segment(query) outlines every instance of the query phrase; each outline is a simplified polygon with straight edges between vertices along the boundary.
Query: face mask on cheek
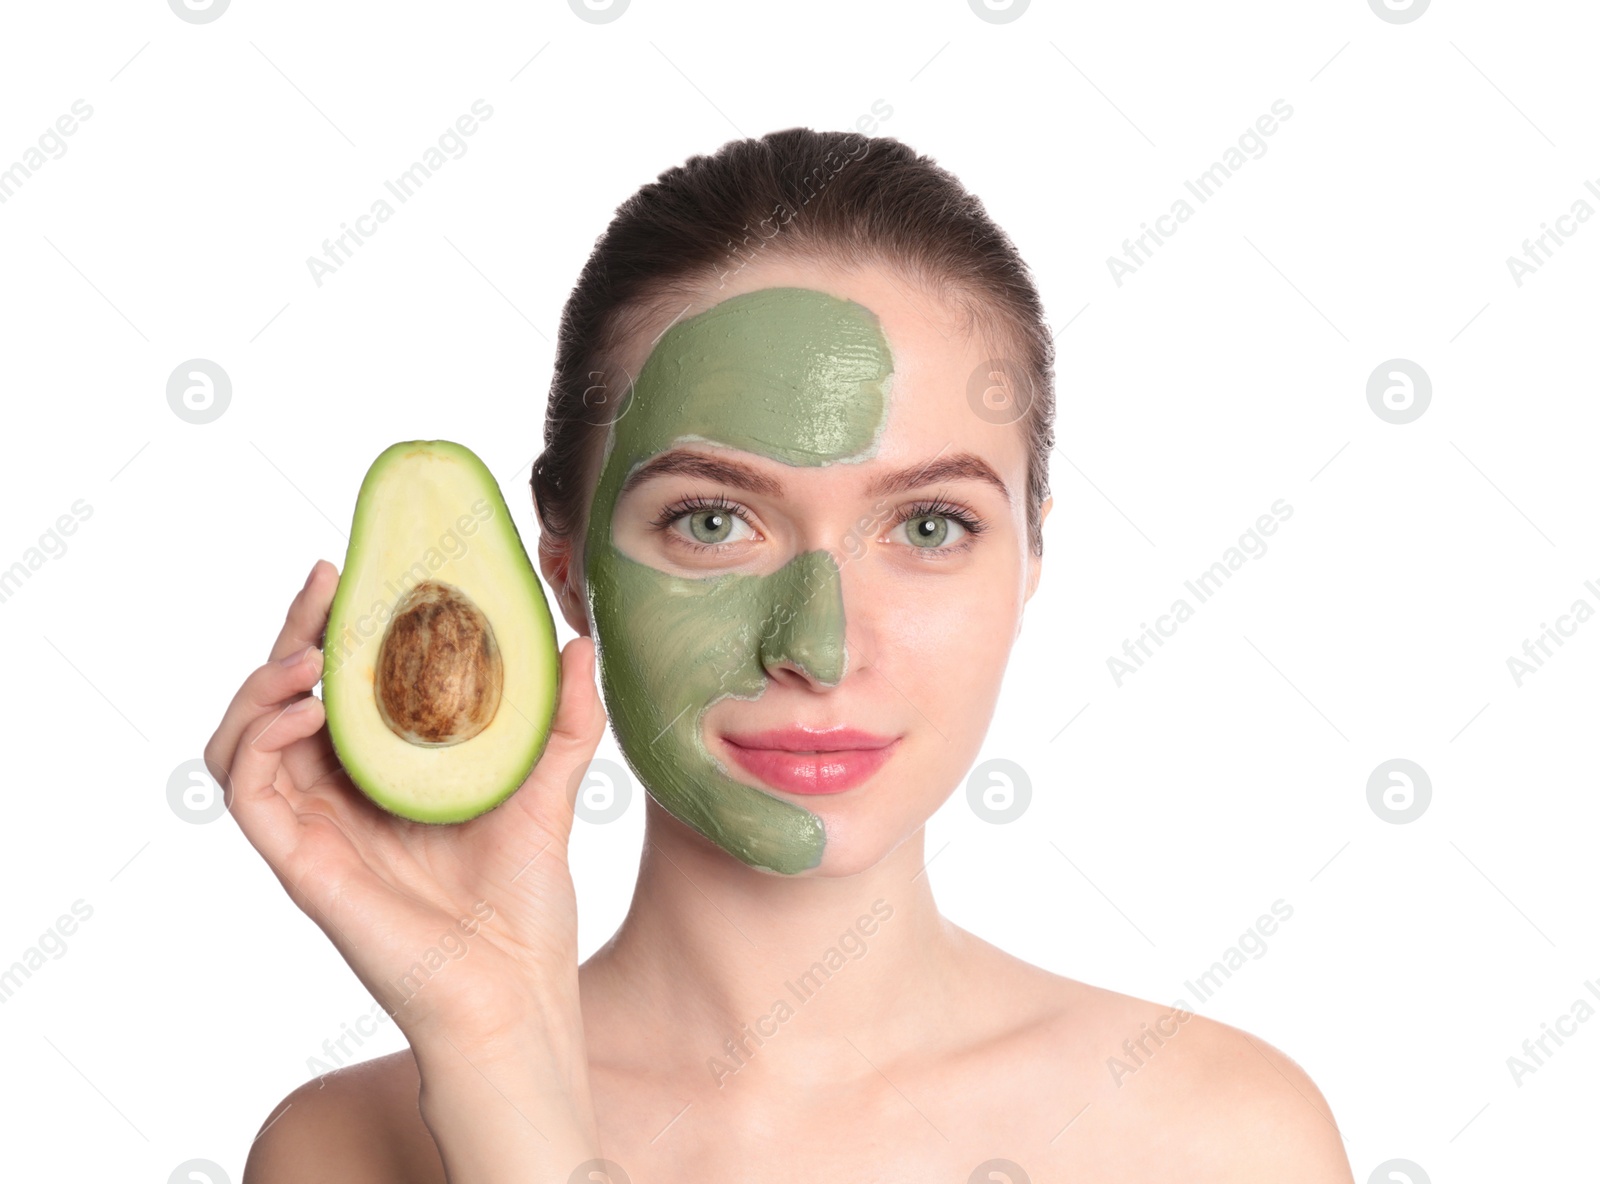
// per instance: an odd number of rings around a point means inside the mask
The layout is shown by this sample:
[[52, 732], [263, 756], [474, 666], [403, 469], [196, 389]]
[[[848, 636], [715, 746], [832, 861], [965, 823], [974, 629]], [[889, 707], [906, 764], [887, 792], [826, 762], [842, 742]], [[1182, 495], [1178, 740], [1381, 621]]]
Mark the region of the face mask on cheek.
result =
[[715, 443], [797, 466], [862, 460], [874, 454], [887, 419], [892, 356], [874, 314], [858, 304], [808, 289], [772, 288], [734, 297], [668, 330], [647, 361], [612, 432], [591, 508], [585, 570], [604, 698], [624, 756], [654, 798], [670, 813], [751, 866], [791, 875], [819, 865], [827, 840], [822, 820], [810, 811], [734, 778], [704, 743], [704, 716], [722, 698], [757, 699], [765, 690], [769, 665], [787, 660], [823, 685], [838, 683], [846, 670], [845, 623], [839, 568], [828, 550], [804, 552], [771, 574], [726, 573], [698, 579], [674, 575], [627, 557], [612, 543], [611, 520], [621, 485], [633, 468], [680, 443]]

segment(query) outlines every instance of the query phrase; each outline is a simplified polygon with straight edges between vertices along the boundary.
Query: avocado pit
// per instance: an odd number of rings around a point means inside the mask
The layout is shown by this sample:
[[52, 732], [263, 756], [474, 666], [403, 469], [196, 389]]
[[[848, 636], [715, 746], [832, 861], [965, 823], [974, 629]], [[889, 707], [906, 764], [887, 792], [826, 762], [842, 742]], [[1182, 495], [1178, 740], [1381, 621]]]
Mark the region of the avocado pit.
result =
[[456, 745], [480, 733], [495, 717], [502, 695], [504, 661], [488, 619], [469, 596], [453, 585], [431, 580], [418, 583], [397, 604], [386, 629], [378, 653], [374, 690], [380, 716], [394, 733], [410, 743], [428, 748]]

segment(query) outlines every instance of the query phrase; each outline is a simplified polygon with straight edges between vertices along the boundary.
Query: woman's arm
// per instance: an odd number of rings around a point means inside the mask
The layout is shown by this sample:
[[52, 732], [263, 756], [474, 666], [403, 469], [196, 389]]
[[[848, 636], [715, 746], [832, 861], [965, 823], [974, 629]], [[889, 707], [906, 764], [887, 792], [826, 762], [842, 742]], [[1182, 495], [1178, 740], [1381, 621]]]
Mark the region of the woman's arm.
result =
[[546, 1032], [532, 1029], [507, 1038], [499, 1048], [466, 1050], [451, 1046], [413, 1045], [421, 1075], [420, 1110], [445, 1166], [447, 1180], [486, 1184], [567, 1184], [578, 1165], [601, 1157], [587, 1079], [587, 1065], [579, 1050], [561, 1056], [554, 1051], [559, 1042]]
[[[605, 725], [590, 640], [577, 638], [562, 653], [560, 700], [547, 747], [523, 787], [494, 811], [457, 826], [431, 826], [396, 818], [373, 804], [345, 776], [329, 741], [320, 700], [310, 693], [321, 675], [320, 639], [336, 584], [332, 566], [320, 562], [293, 603], [269, 661], [246, 678], [206, 749], [207, 764], [228, 791], [230, 812], [297, 906], [316, 922], [410, 1042], [422, 1080], [420, 1105], [452, 1184], [565, 1181], [578, 1164], [597, 1156], [577, 986], [576, 902], [565, 854], [573, 820], [568, 788], [592, 757]], [[253, 1184], [312, 1180], [325, 1170], [292, 1150], [304, 1143], [347, 1171], [338, 1179], [360, 1179], [362, 1133], [327, 1116], [336, 1106], [290, 1117], [290, 1109], [257, 1144]], [[273, 1167], [281, 1147], [295, 1168]]]

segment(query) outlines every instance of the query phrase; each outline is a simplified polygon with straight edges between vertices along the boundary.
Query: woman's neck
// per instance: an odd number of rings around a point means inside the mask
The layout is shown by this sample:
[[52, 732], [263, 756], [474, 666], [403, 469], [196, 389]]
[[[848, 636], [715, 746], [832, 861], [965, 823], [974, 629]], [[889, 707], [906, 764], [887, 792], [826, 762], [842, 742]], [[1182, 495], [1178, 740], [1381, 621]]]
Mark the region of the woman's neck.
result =
[[586, 1035], [595, 1068], [640, 1066], [676, 1073], [697, 1065], [710, 1086], [766, 1079], [795, 1085], [874, 1072], [874, 1063], [926, 1043], [929, 1030], [947, 1030], [959, 1012], [961, 956], [971, 938], [939, 915], [924, 867], [924, 831], [920, 830], [879, 863], [857, 874], [838, 877], [787, 877], [757, 871], [739, 863], [649, 801], [644, 856], [629, 912], [613, 938], [584, 965], [581, 980]]

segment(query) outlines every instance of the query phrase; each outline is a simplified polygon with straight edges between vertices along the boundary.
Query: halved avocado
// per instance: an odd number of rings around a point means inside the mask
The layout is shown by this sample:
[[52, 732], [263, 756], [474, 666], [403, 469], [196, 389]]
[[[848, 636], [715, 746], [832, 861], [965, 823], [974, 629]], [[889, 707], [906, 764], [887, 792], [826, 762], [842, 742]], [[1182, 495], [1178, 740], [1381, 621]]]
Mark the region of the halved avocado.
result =
[[474, 452], [450, 441], [408, 441], [390, 446], [373, 462], [359, 490], [348, 551], [326, 627], [323, 696], [333, 748], [354, 784], [386, 811], [417, 822], [450, 823], [466, 821], [500, 804], [522, 784], [547, 744], [559, 692], [559, 649], [548, 601], [494, 478]]

